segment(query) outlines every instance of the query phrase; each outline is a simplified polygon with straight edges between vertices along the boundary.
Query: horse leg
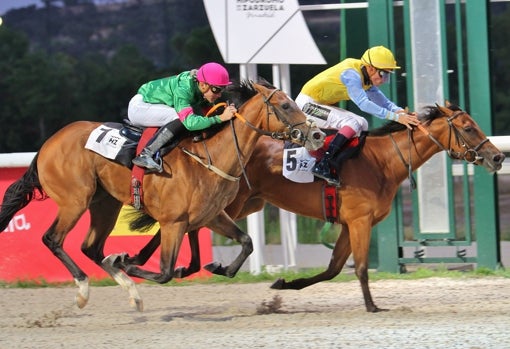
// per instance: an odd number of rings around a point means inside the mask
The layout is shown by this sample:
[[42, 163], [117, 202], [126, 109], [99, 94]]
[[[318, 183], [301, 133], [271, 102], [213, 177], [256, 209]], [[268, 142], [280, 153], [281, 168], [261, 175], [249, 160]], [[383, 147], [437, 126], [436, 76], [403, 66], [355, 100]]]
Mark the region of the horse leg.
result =
[[188, 222], [164, 223], [160, 222], [161, 230], [160, 273], [145, 270], [135, 265], [125, 265], [117, 259], [117, 256], [113, 255], [106, 257], [103, 261], [103, 263], [110, 263], [113, 265], [112, 261], [115, 261], [115, 264], [121, 264], [123, 270], [130, 276], [141, 278], [159, 283], [161, 284], [169, 282], [173, 277], [175, 264], [183, 237], [188, 227]]
[[[228, 266], [224, 267], [219, 262], [213, 262], [203, 267], [210, 272], [219, 275], [234, 277], [248, 256], [252, 253], [253, 249], [252, 241], [249, 235], [240, 230], [232, 219], [224, 212], [208, 223], [208, 227], [217, 233], [232, 239], [240, 243], [242, 248], [241, 252], [237, 258]], [[158, 231], [149, 242], [138, 254], [132, 257], [125, 255], [112, 255], [107, 257], [108, 264], [115, 266], [125, 271], [131, 267], [144, 264], [156, 250], [160, 243], [160, 231]], [[198, 230], [188, 231], [189, 242], [191, 249], [191, 259], [188, 267], [179, 267], [174, 272], [174, 277], [179, 278], [183, 278], [199, 271], [200, 269], [200, 258], [199, 247]]]
[[198, 235], [200, 230], [193, 230], [188, 232], [188, 238], [191, 251], [191, 259], [188, 267], [179, 267], [175, 269], [174, 273], [174, 277], [179, 278], [183, 278], [198, 272], [201, 266], [199, 244], [199, 239]]
[[130, 298], [130, 305], [139, 311], [143, 311], [143, 302], [139, 294], [134, 281], [119, 269], [108, 263], [103, 263], [104, 257], [104, 248], [107, 238], [115, 226], [116, 219], [123, 204], [117, 200], [101, 188], [99, 188], [89, 206], [90, 216], [90, 228], [82, 244], [81, 248], [82, 252], [110, 275], [121, 287], [129, 292]]
[[341, 234], [339, 236], [335, 244], [330, 262], [326, 270], [312, 277], [296, 279], [288, 282], [280, 278], [271, 285], [271, 288], [276, 289], [293, 289], [298, 290], [326, 280], [330, 280], [340, 273], [351, 252], [351, 248], [348, 229], [346, 225], [343, 225]]
[[[191, 259], [188, 267], [177, 267], [174, 271], [174, 278], [184, 278], [197, 272], [200, 271], [200, 258], [198, 230], [193, 230], [188, 232], [188, 239], [191, 251]], [[132, 257], [127, 256], [124, 260], [124, 265], [141, 265], [145, 264], [159, 246], [161, 239], [161, 233], [159, 229], [158, 231], [148, 243], [142, 248], [138, 254]]]
[[87, 304], [89, 297], [89, 281], [87, 276], [63, 249], [63, 245], [65, 238], [69, 232], [74, 226], [85, 210], [71, 207], [64, 207], [60, 206], [58, 215], [48, 230], [44, 234], [42, 238], [43, 242], [64, 265], [69, 271], [73, 277], [79, 289], [75, 299], [76, 303], [79, 308], [83, 308]]
[[[115, 259], [112, 260], [113, 265], [123, 270], [130, 265], [140, 266], [144, 265], [157, 249], [160, 245], [161, 237], [161, 233], [159, 229], [157, 232], [145, 246], [141, 249], [139, 253], [131, 257], [127, 254], [117, 254]], [[188, 231], [189, 242], [191, 250], [191, 259], [188, 267], [177, 267], [174, 272], [174, 278], [183, 278], [193, 274], [200, 270], [200, 258], [199, 249], [198, 230], [194, 230], [189, 232]]]
[[[237, 258], [228, 266], [224, 267], [219, 262], [213, 262], [203, 267], [212, 273], [229, 277], [234, 277], [244, 262], [254, 249], [249, 235], [240, 230], [231, 218], [224, 212], [223, 212], [206, 225], [217, 233], [232, 239], [240, 243], [242, 248], [241, 252]], [[145, 247], [141, 250], [139, 254], [132, 257], [120, 256], [112, 256], [106, 257], [116, 266], [124, 270], [128, 269], [132, 266], [139, 265], [138, 262], [145, 263], [158, 247], [160, 239], [160, 231], [158, 231]], [[200, 257], [199, 248], [198, 229], [188, 232], [189, 241], [191, 249], [191, 260], [188, 268], [184, 267], [177, 268], [174, 272], [174, 277], [181, 278], [188, 276], [200, 270]]]
[[151, 239], [140, 251], [140, 252], [132, 257], [126, 254], [122, 256], [123, 262], [126, 265], [134, 265], [141, 266], [145, 264], [154, 253], [160, 245], [161, 241], [161, 232], [159, 229], [157, 232]]
[[364, 224], [356, 226], [351, 223], [351, 233], [350, 235], [354, 261], [355, 263], [355, 272], [359, 280], [361, 287], [367, 312], [375, 312], [386, 311], [388, 310], [379, 308], [374, 304], [369, 287], [368, 266], [368, 258], [370, 245], [371, 225], [369, 224]]
[[[222, 266], [221, 263], [213, 262], [203, 267], [214, 274], [226, 276], [231, 278], [234, 277], [244, 262], [253, 251], [253, 246], [252, 241], [249, 235], [238, 228], [234, 221], [223, 211], [206, 225], [215, 232], [232, 239], [241, 244], [241, 252], [231, 264], [225, 267]], [[197, 254], [198, 252], [198, 242], [197, 244]]]

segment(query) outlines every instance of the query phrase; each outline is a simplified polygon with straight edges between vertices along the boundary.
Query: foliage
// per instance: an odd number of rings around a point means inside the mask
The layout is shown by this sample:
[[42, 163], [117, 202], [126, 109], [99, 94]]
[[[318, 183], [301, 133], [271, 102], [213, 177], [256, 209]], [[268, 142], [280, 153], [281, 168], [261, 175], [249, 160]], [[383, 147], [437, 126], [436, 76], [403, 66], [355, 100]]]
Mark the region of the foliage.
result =
[[26, 39], [22, 35], [0, 28], [0, 52], [6, 52], [5, 59], [0, 64], [0, 92], [2, 99], [9, 102], [0, 104], [0, 122], [9, 126], [0, 140], [0, 153], [9, 152], [36, 151], [48, 137], [67, 124], [77, 120], [120, 120], [129, 100], [148, 76], [155, 75], [152, 63], [141, 56], [133, 46], [123, 46], [109, 59], [99, 55], [89, 54], [78, 60], [71, 56], [60, 52], [52, 54], [42, 51], [29, 51]]
[[[205, 61], [223, 61], [208, 23], [203, 3], [199, 0], [162, 0], [147, 2], [142, 1], [119, 3], [99, 7], [91, 0], [43, 0], [44, 8], [31, 6], [7, 12], [0, 30], [0, 120], [6, 127], [0, 142], [0, 153], [9, 152], [36, 151], [49, 136], [68, 123], [79, 119], [105, 121], [117, 121], [125, 116], [128, 102], [140, 85], [146, 81], [196, 67]], [[510, 7], [506, 4], [492, 4], [490, 35], [492, 75], [492, 92], [495, 134], [509, 134], [510, 120], [506, 115], [510, 102], [506, 95], [506, 87], [510, 79], [509, 59], [510, 51], [506, 44], [510, 26]], [[314, 38], [330, 66], [339, 60], [340, 24], [336, 13], [319, 11], [305, 11], [304, 15]], [[296, 96], [302, 85], [312, 76], [324, 69], [321, 65], [294, 65], [290, 67], [292, 78], [291, 95]], [[455, 31], [449, 23], [447, 35], [449, 61], [454, 73], [458, 70], [455, 60]], [[271, 73], [271, 66], [267, 64], [258, 66], [259, 75], [268, 78]], [[451, 98], [458, 98], [455, 83], [451, 81]], [[229, 66], [230, 73], [235, 79], [237, 66]], [[317, 3], [312, 0], [300, 0], [300, 4]], [[405, 88], [399, 85], [404, 100]], [[402, 41], [402, 33], [397, 32], [398, 40]], [[449, 79], [457, 78], [453, 73]], [[452, 21], [452, 14], [447, 17]]]
[[128, 102], [144, 82], [195, 67], [206, 60], [222, 60], [216, 46], [209, 44], [214, 41], [202, 5], [198, 0], [187, 1], [185, 6], [181, 6], [182, 0], [153, 2], [149, 4], [134, 3], [99, 11], [92, 1], [84, 0], [59, 2], [48, 0], [42, 10], [32, 6], [8, 12], [4, 24], [0, 29], [0, 109], [0, 122], [7, 126], [0, 141], [0, 153], [37, 151], [47, 138], [67, 124], [76, 120], [119, 121], [126, 116]]

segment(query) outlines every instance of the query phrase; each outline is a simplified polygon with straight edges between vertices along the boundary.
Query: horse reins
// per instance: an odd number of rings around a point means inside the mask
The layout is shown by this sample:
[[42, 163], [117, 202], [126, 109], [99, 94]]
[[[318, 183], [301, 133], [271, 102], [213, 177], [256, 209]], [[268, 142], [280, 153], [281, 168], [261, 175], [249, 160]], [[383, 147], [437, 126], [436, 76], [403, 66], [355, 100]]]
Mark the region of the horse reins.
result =
[[[478, 155], [478, 152], [485, 143], [489, 141], [488, 137], [483, 140], [474, 148], [469, 146], [466, 140], [462, 135], [458, 129], [453, 125], [452, 121], [459, 116], [466, 113], [465, 111], [456, 111], [451, 117], [447, 118], [447, 122], [449, 126], [450, 131], [449, 133], [448, 148], [446, 148], [434, 137], [430, 133], [423, 125], [418, 125], [418, 129], [426, 135], [442, 150], [447, 152], [448, 156], [454, 159], [467, 161], [469, 163], [473, 163], [484, 158]], [[462, 155], [460, 152], [454, 152], [451, 148], [452, 130], [455, 135], [456, 142], [466, 149]], [[467, 157], [467, 154], [473, 154], [473, 160], [469, 160]]]
[[[273, 89], [269, 95], [264, 97], [264, 102], [266, 105], [268, 124], [269, 124], [269, 116], [272, 114], [276, 116], [276, 118], [286, 125], [290, 132], [277, 132], [267, 131], [257, 127], [243, 117], [240, 113], [236, 112], [234, 116], [239, 119], [245, 124], [258, 133], [262, 135], [270, 136], [271, 138], [279, 140], [285, 140], [289, 138], [301, 138], [301, 131], [295, 129], [295, 127], [307, 122], [298, 123], [294, 125], [290, 124], [286, 119], [281, 117], [274, 106], [269, 103], [274, 94], [282, 90], [279, 89]], [[210, 115], [219, 108], [227, 106], [227, 103], [221, 102], [211, 108], [207, 115]], [[297, 132], [297, 135], [293, 136], [294, 132]]]
[[[416, 189], [416, 181], [413, 176], [412, 174], [413, 170], [412, 168], [411, 151], [411, 146], [409, 146], [409, 150], [408, 155], [409, 163], [407, 162], [406, 161], [391, 133], [390, 132], [389, 136], [399, 157], [406, 168], [408, 172], [408, 177], [410, 181], [411, 191], [415, 189]], [[408, 135], [409, 145], [413, 144], [412, 137], [412, 130], [408, 130]]]
[[[483, 157], [479, 156], [478, 152], [485, 143], [489, 141], [488, 137], [483, 140], [474, 148], [469, 146], [465, 138], [455, 126], [452, 121], [459, 116], [466, 113], [465, 111], [457, 111], [450, 117], [446, 119], [449, 127], [448, 148], [444, 147], [422, 124], [417, 125], [417, 128], [438, 146], [441, 150], [446, 152], [450, 158], [458, 160], [463, 160], [469, 163], [474, 163], [479, 160], [483, 159]], [[389, 135], [399, 157], [408, 171], [408, 177], [410, 181], [411, 190], [416, 189], [416, 182], [412, 174], [411, 143], [413, 143], [412, 136], [412, 130], [408, 130], [409, 147], [408, 162], [405, 159], [392, 135]], [[466, 149], [462, 155], [460, 152], [454, 152], [452, 149], [452, 132], [454, 133], [457, 144], [461, 145], [462, 147]], [[468, 159], [466, 154], [473, 154], [473, 160]]]
[[[303, 138], [300, 130], [296, 130], [295, 127], [307, 122], [299, 123], [295, 125], [288, 123], [286, 119], [282, 118], [277, 112], [276, 108], [270, 103], [270, 100], [275, 93], [282, 90], [274, 88], [268, 96], [264, 96], [264, 102], [266, 105], [268, 125], [269, 125], [269, 118], [271, 114], [275, 115], [290, 131], [290, 135], [288, 132], [273, 132], [264, 130], [257, 127], [244, 118], [240, 113], [234, 113], [234, 116], [239, 119], [245, 124], [255, 131], [260, 134], [269, 136], [274, 139], [283, 140], [294, 137], [299, 138]], [[228, 174], [213, 165], [206, 146], [204, 142], [204, 147], [207, 154], [207, 163], [203, 162], [199, 156], [182, 147], [182, 151], [197, 161], [210, 170], [224, 178], [231, 181], [238, 181], [241, 177], [235, 177]], [[247, 183], [248, 188], [251, 190], [251, 186], [248, 179], [240, 152], [239, 147], [238, 138], [231, 118], [230, 123], [234, 138], [235, 146], [238, 160], [241, 165], [242, 173]], [[208, 116], [221, 107], [227, 106], [226, 102], [220, 102], [212, 107], [207, 114]]]

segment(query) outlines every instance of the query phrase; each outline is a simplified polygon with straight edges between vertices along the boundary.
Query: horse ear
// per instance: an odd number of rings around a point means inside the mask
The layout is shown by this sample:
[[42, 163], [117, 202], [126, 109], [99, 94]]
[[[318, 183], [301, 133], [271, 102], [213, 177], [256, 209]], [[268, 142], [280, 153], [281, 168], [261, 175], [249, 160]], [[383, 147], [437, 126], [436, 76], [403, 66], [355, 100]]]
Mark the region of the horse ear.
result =
[[450, 115], [451, 113], [450, 109], [447, 108], [439, 105], [436, 102], [436, 105], [437, 109], [442, 113], [440, 114], [446, 115]]
[[449, 108], [451, 105], [451, 103], [447, 100], [445, 100], [445, 106]]
[[260, 93], [262, 93], [261, 85], [253, 81], [250, 81], [252, 86], [254, 86], [252, 87]]

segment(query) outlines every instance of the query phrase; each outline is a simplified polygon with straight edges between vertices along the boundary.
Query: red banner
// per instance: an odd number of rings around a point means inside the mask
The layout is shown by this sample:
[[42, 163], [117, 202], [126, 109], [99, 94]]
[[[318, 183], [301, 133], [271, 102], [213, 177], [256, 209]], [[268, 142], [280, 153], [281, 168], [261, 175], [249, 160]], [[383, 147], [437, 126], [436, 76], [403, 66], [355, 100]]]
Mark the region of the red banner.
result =
[[[50, 199], [42, 201], [32, 201], [28, 206], [16, 213], [6, 229], [0, 235], [0, 280], [11, 282], [19, 280], [44, 280], [48, 282], [54, 282], [73, 281], [72, 277], [63, 265], [42, 242], [42, 236], [55, 219], [57, 211], [57, 205]], [[89, 216], [87, 212], [68, 235], [64, 244], [64, 249], [89, 277], [95, 279], [101, 279], [110, 276], [81, 252], [80, 248], [89, 226]], [[116, 228], [107, 241], [105, 247], [105, 254], [126, 252], [132, 255], [137, 253], [150, 239], [152, 235], [129, 231], [124, 225], [120, 230], [117, 226], [127, 224], [119, 219]], [[26, 168], [2, 168], [0, 172], [0, 191], [2, 199], [8, 186], [23, 175]], [[200, 256], [202, 265], [212, 262], [212, 249], [211, 232], [207, 229], [202, 229], [199, 234], [200, 246]], [[186, 234], [177, 261], [177, 266], [188, 266], [191, 254]], [[143, 268], [154, 271], [159, 271], [159, 248]], [[210, 273], [202, 269], [193, 276], [208, 277]]]

